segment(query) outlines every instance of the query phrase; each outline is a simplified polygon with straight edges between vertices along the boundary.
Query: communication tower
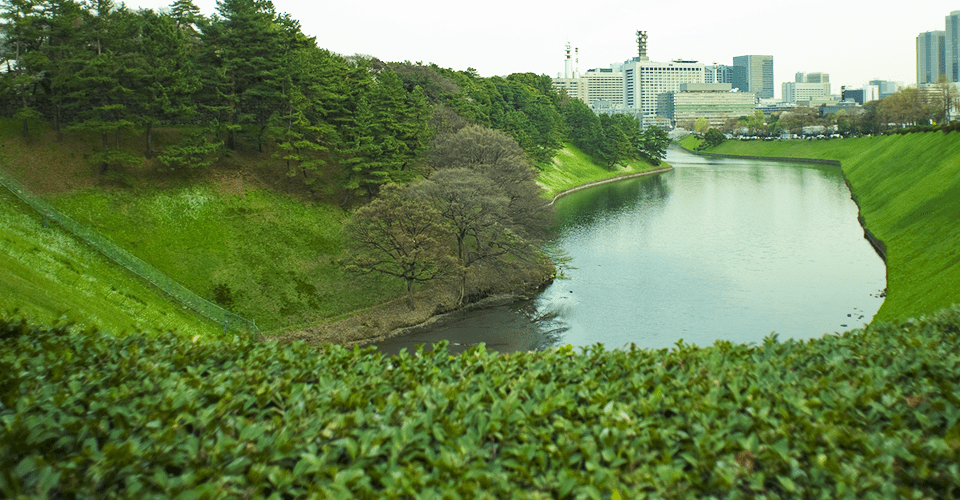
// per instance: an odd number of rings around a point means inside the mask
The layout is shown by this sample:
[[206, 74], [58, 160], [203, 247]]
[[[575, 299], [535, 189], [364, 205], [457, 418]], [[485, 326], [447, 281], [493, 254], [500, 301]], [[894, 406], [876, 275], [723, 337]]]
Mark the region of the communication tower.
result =
[[638, 47], [638, 52], [639, 60], [644, 61], [649, 60], [647, 54], [647, 40], [648, 36], [646, 31], [641, 31], [639, 29], [636, 33], [636, 39]]

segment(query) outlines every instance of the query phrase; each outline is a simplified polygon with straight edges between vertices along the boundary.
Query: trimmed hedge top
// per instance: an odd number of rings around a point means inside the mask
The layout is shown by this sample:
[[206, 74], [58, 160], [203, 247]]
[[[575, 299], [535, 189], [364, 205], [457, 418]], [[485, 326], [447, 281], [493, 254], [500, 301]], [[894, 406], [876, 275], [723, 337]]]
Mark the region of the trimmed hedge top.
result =
[[293, 497], [526, 497], [699, 497], [911, 498], [960, 496], [960, 353], [960, 307], [914, 321], [881, 325], [805, 342], [768, 340], [753, 347], [722, 342], [703, 349], [681, 343], [671, 350], [604, 350], [602, 346], [499, 355], [475, 348], [453, 358], [444, 348], [385, 358], [375, 351], [237, 342], [200, 345], [177, 339], [117, 338], [106, 333], [37, 328], [20, 321], [0, 320], [0, 496], [91, 498], [170, 496], [176, 498]]

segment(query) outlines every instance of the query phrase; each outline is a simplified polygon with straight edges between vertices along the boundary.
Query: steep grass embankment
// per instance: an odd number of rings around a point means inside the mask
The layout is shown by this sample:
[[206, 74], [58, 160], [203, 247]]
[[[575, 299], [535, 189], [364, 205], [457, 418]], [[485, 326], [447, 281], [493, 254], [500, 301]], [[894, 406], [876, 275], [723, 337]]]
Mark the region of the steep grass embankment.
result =
[[581, 186], [601, 181], [643, 173], [669, 167], [665, 162], [657, 167], [643, 161], [632, 161], [624, 165], [617, 165], [612, 169], [608, 169], [594, 163], [592, 159], [570, 143], [566, 143], [564, 148], [560, 150], [552, 162], [537, 166], [540, 170], [537, 177], [537, 182], [544, 189], [543, 197], [552, 199], [565, 191]]
[[221, 336], [219, 327], [175, 303], [166, 295], [120, 267], [54, 224], [46, 225], [37, 213], [5, 189], [0, 189], [0, 311], [6, 314], [16, 310], [18, 315], [42, 324], [52, 324], [58, 322], [74, 323], [78, 329], [98, 328], [118, 334], [141, 332], [151, 335], [173, 332], [185, 337], [215, 338]]
[[877, 320], [893, 320], [919, 316], [960, 302], [960, 134], [932, 132], [878, 137], [821, 141], [727, 141], [709, 152], [722, 154], [825, 159], [838, 160], [858, 202], [867, 228], [887, 245], [887, 298], [876, 316]]
[[[342, 249], [340, 229], [348, 214], [334, 204], [308, 202], [270, 187], [261, 179], [265, 171], [269, 174], [269, 161], [259, 156], [238, 151], [206, 171], [168, 172], [154, 158], [135, 169], [114, 169], [102, 176], [87, 160], [97, 142], [81, 134], [69, 133], [58, 143], [52, 130], [40, 127], [24, 140], [8, 122], [0, 120], [0, 162], [10, 174], [75, 221], [92, 229], [201, 296], [255, 322], [267, 334], [319, 323], [400, 295], [403, 286], [384, 280], [359, 280], [344, 273], [338, 262]], [[124, 135], [124, 147], [133, 152], [140, 146], [140, 138], [133, 134]], [[177, 130], [158, 130], [158, 143], [176, 140]]]

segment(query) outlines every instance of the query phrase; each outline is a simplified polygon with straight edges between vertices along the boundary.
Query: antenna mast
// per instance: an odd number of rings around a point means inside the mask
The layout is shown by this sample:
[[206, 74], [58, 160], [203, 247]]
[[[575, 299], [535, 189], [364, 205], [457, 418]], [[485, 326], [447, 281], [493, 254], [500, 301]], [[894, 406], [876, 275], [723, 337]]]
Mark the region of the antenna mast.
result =
[[639, 59], [643, 61], [648, 60], [647, 53], [647, 40], [648, 36], [646, 31], [642, 31], [638, 30], [636, 33], [636, 39], [638, 46], [638, 51]]

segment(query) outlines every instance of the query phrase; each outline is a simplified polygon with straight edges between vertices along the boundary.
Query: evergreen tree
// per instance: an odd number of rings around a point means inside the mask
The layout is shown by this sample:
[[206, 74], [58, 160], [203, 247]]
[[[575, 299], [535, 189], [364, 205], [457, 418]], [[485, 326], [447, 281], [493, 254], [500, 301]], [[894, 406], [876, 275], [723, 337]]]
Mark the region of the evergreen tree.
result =
[[153, 154], [152, 132], [155, 125], [162, 123], [175, 123], [190, 120], [198, 114], [195, 98], [200, 88], [200, 75], [193, 62], [193, 49], [188, 31], [179, 27], [174, 17], [146, 10], [139, 13], [142, 19], [140, 51], [142, 70], [141, 84], [136, 93], [138, 117], [137, 122], [145, 128], [145, 156], [150, 159]]
[[206, 109], [222, 118], [227, 128], [227, 147], [236, 150], [238, 134], [256, 144], [258, 151], [263, 152], [267, 131], [287, 106], [283, 94], [283, 59], [285, 52], [309, 45], [310, 41], [300, 33], [298, 24], [285, 16], [278, 16], [270, 0], [221, 0], [217, 5], [221, 18], [215, 19], [204, 30], [206, 77], [204, 85], [209, 87], [205, 94], [210, 103]]
[[37, 95], [40, 90], [39, 82], [47, 59], [41, 49], [43, 42], [43, 31], [45, 26], [42, 0], [5, 0], [0, 4], [2, 24], [2, 51], [0, 55], [6, 62], [6, 67], [3, 75], [4, 87], [14, 109], [16, 118], [22, 121], [22, 134], [26, 137], [29, 133], [29, 122], [40, 118], [40, 113], [37, 109]]
[[111, 0], [95, 0], [80, 34], [80, 40], [86, 42], [89, 52], [76, 54], [88, 58], [75, 60], [77, 67], [68, 96], [69, 107], [76, 113], [70, 129], [99, 133], [101, 137], [102, 147], [95, 159], [101, 164], [100, 172], [104, 174], [110, 165], [137, 165], [139, 160], [120, 149], [120, 139], [123, 131], [132, 129], [137, 121], [135, 95], [142, 80], [144, 67], [136, 46], [140, 33], [140, 17], [123, 7], [117, 9]]

